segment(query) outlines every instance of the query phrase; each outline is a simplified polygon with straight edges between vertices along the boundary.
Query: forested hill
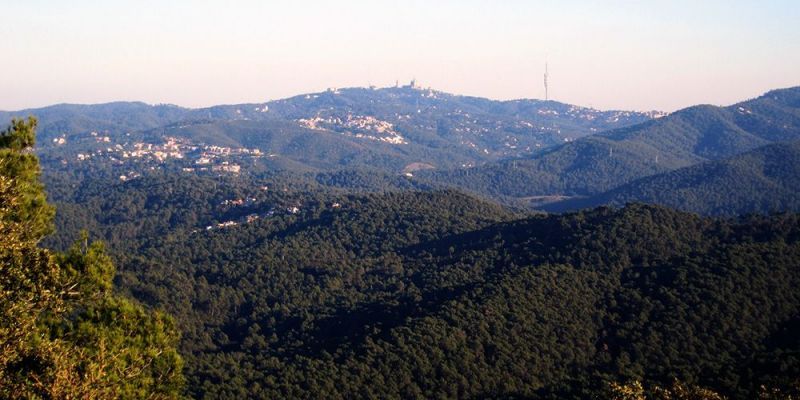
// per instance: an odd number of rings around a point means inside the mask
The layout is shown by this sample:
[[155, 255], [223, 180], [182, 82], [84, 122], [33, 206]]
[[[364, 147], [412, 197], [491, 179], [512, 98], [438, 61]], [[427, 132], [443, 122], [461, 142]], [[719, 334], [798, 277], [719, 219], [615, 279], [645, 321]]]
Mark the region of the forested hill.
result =
[[[796, 215], [731, 223], [714, 221], [659, 208], [637, 206], [618, 211], [604, 209], [575, 215], [528, 219], [421, 242], [405, 232], [441, 232], [439, 215], [451, 214], [449, 203], [412, 211], [417, 200], [386, 198], [345, 217], [331, 216], [292, 225], [282, 233], [258, 233], [259, 227], [198, 237], [191, 246], [157, 245], [148, 252], [158, 264], [134, 262], [123, 283], [144, 299], [171, 309], [188, 323], [184, 350], [190, 351], [190, 379], [194, 394], [201, 397], [443, 397], [546, 396], [583, 398], [604, 391], [603, 379], [619, 381], [635, 378], [666, 384], [677, 378], [709, 387], [736, 398], [753, 398], [761, 383], [777, 386], [790, 384], [798, 367], [798, 337], [800, 230]], [[405, 221], [392, 216], [402, 209], [431, 216]], [[192, 269], [179, 266], [185, 257], [196, 261]], [[395, 200], [410, 206], [398, 209]]]
[[[0, 113], [0, 125], [15, 117], [37, 116], [40, 121], [40, 149], [46, 169], [66, 165], [78, 166], [82, 163], [133, 164], [123, 154], [145, 150], [178, 141], [187, 160], [197, 161], [183, 150], [217, 146], [260, 150], [259, 162], [271, 168], [328, 170], [345, 167], [368, 167], [394, 173], [409, 172], [422, 168], [454, 168], [533, 153], [539, 149], [604, 130], [636, 124], [661, 115], [657, 112], [603, 111], [551, 101], [529, 100], [498, 101], [481, 98], [455, 95], [410, 85], [401, 87], [336, 89], [256, 104], [223, 105], [197, 109], [182, 108], [177, 106], [122, 102], [94, 105], [57, 105], [43, 108]], [[191, 161], [181, 167], [193, 167]]]
[[[717, 221], [659, 207], [635, 205], [618, 210], [603, 208], [575, 214], [523, 217], [454, 191], [309, 198], [307, 194], [278, 191], [248, 204], [224, 205], [226, 186], [202, 180], [189, 185], [147, 185], [144, 179], [118, 186], [119, 194], [98, 192], [67, 209], [59, 226], [71, 226], [69, 219], [90, 215], [110, 215], [100, 224], [129, 228], [101, 230], [120, 263], [119, 290], [175, 315], [183, 332], [181, 351], [185, 354], [190, 395], [201, 398], [473, 398], [477, 397], [584, 398], [604, 396], [608, 382], [635, 379], [666, 385], [676, 379], [707, 387], [737, 399], [755, 398], [761, 384], [776, 388], [790, 386], [800, 371], [800, 295], [795, 288], [800, 284], [800, 218], [794, 214]], [[175, 211], [196, 202], [202, 206], [198, 219]], [[156, 229], [166, 227], [162, 235], [145, 238], [136, 233]], [[216, 224], [235, 217], [236, 225]], [[190, 195], [196, 191], [211, 193], [208, 197]], [[82, 211], [83, 203], [97, 208]]]
[[545, 205], [541, 209], [552, 212], [556, 212], [607, 205], [621, 206], [629, 202], [642, 202], [660, 204], [679, 209], [692, 211], [707, 215], [719, 215], [734, 216], [749, 213], [769, 213], [781, 211], [800, 211], [800, 141], [767, 145], [746, 153], [718, 161], [711, 161], [641, 179], [602, 194], [586, 198], [573, 199]]
[[[495, 133], [499, 125], [510, 133], [528, 133], [533, 135], [550, 136], [556, 141], [638, 123], [660, 116], [661, 112], [605, 111], [557, 102], [531, 99], [500, 101], [477, 97], [463, 96], [418, 87], [405, 86], [393, 88], [359, 88], [331, 89], [324, 92], [304, 94], [288, 98], [260, 103], [222, 105], [194, 109], [165, 104], [151, 105], [140, 102], [116, 102], [101, 104], [59, 104], [46, 107], [11, 111], [0, 111], [0, 124], [7, 124], [12, 117], [25, 117], [35, 114], [39, 119], [39, 137], [46, 147], [53, 137], [63, 134], [84, 134], [93, 131], [120, 134], [166, 126], [181, 122], [188, 123], [212, 123], [216, 121], [268, 121], [277, 120], [314, 122], [340, 132], [346, 129], [347, 117], [368, 116], [395, 123], [399, 120], [405, 120], [401, 125], [411, 130], [451, 131], [454, 135], [479, 136]], [[350, 129], [358, 129], [352, 123]]]
[[800, 139], [800, 87], [770, 91], [758, 98], [726, 107], [696, 106], [685, 109], [656, 120], [587, 137], [546, 150], [529, 158], [502, 161], [474, 168], [439, 172], [427, 172], [431, 179], [488, 194], [517, 197], [557, 195], [590, 195], [607, 191], [640, 178], [711, 160], [715, 160], [741, 153], [773, 142]]
[[140, 102], [109, 102], [111, 103], [85, 105], [81, 104], [60, 104], [39, 108], [27, 109], [15, 111], [0, 111], [0, 126], [4, 126], [9, 123], [12, 118], [25, 118], [29, 116], [36, 116], [39, 123], [37, 136], [40, 147], [52, 146], [52, 139], [64, 134], [71, 138], [79, 134], [87, 134], [92, 131], [101, 132], [114, 132], [118, 134], [152, 128], [179, 121], [187, 117], [188, 109], [172, 105], [151, 105]]

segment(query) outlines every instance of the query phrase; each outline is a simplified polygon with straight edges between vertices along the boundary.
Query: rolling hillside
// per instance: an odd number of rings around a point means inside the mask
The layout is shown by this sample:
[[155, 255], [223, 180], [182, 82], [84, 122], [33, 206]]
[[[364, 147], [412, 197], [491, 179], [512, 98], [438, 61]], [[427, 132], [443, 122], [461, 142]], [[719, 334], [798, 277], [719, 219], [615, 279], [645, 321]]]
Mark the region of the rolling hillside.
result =
[[607, 191], [640, 178], [703, 162], [732, 156], [773, 142], [799, 139], [800, 133], [800, 87], [772, 91], [758, 98], [726, 107], [696, 106], [685, 109], [656, 120], [591, 136], [545, 150], [531, 157], [501, 161], [470, 169], [429, 172], [426, 177], [490, 195], [518, 197], [560, 195], [591, 195]]
[[520, 216], [458, 192], [410, 192], [362, 196], [332, 196], [319, 192], [254, 192], [252, 185], [218, 184], [213, 180], [168, 179], [148, 178], [84, 192], [59, 216], [62, 230], [91, 217], [90, 231], [104, 238], [120, 263], [119, 289], [146, 303], [174, 314], [183, 333], [180, 350], [186, 359], [189, 394], [199, 398], [352, 398], [466, 398], [479, 397], [548, 398], [602, 398], [608, 382], [638, 379], [663, 385], [680, 378], [737, 399], [756, 398], [761, 383], [780, 388], [792, 384], [798, 370], [797, 345], [800, 276], [795, 262], [800, 254], [798, 215], [788, 214], [732, 220], [716, 220], [654, 206], [633, 205], [619, 210], [604, 208], [567, 215]]
[[768, 213], [782, 211], [800, 211], [800, 141], [767, 145], [752, 151], [721, 160], [705, 162], [654, 176], [646, 177], [599, 195], [549, 204], [542, 207], [545, 211], [556, 212], [605, 205], [621, 206], [630, 202], [641, 202], [659, 204], [679, 209], [710, 215], [734, 216], [749, 213]]
[[[489, 161], [532, 154], [540, 149], [605, 130], [639, 123], [661, 115], [655, 112], [602, 111], [550, 101], [528, 100], [500, 101], [456, 95], [410, 86], [376, 89], [357, 88], [336, 89], [257, 104], [223, 105], [200, 109], [188, 109], [175, 106], [120, 102], [96, 105], [57, 105], [43, 108], [0, 113], [0, 125], [15, 117], [33, 115], [39, 117], [39, 149], [47, 169], [50, 161], [74, 163], [77, 155], [120, 146], [126, 148], [135, 143], [158, 145], [172, 137], [198, 146], [207, 145], [256, 148], [276, 158], [264, 164], [269, 168], [331, 169], [367, 167], [395, 173], [407, 171], [407, 166], [422, 165], [426, 168], [457, 168], [476, 165]], [[92, 142], [98, 138], [105, 139], [97, 147]]]

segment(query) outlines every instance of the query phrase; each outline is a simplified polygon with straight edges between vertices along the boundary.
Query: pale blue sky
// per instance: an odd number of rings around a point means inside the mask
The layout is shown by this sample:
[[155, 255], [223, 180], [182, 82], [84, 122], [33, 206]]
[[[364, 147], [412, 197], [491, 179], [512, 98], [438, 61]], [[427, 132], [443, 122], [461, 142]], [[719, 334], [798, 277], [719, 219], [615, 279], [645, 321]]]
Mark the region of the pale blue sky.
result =
[[800, 85], [800, 1], [774, 1], [515, 1], [483, 0], [329, 1], [88, 1], [0, 0], [0, 109], [9, 110], [63, 102], [92, 103], [119, 100], [138, 100], [195, 107], [224, 103], [259, 102], [334, 87], [363, 86], [387, 86], [416, 77], [421, 84], [449, 92], [501, 99], [544, 97], [542, 78], [545, 60], [550, 64], [551, 99], [599, 108], [675, 110], [696, 103], [727, 104], [759, 95], [768, 89]]

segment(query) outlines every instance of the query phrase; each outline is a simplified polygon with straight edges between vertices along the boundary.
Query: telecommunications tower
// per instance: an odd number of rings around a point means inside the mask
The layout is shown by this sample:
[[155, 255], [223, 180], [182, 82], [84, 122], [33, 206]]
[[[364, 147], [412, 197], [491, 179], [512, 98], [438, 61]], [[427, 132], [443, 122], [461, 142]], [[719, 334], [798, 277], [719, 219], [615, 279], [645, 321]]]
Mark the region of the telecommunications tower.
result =
[[546, 61], [545, 65], [544, 80], [545, 98], [546, 102], [549, 98], [548, 97], [548, 66]]

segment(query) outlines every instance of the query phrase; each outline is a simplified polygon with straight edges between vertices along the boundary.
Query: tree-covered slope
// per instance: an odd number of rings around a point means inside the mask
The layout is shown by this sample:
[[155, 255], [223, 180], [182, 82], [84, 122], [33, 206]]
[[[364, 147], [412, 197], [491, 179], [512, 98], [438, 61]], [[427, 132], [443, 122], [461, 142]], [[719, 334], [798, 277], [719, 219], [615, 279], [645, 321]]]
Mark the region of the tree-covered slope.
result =
[[[753, 398], [761, 386], [789, 387], [800, 371], [796, 334], [800, 313], [800, 296], [795, 289], [800, 282], [800, 222], [795, 214], [718, 221], [659, 207], [636, 205], [617, 210], [605, 208], [573, 214], [521, 218], [496, 206], [456, 192], [318, 195], [277, 191], [274, 196], [231, 208], [219, 205], [231, 188], [212, 186], [212, 181], [150, 186], [142, 179], [136, 188], [119, 185], [117, 194], [98, 192], [83, 200], [95, 206], [84, 215], [110, 215], [112, 220], [98, 220], [101, 230], [112, 249], [121, 249], [119, 288], [143, 301], [174, 312], [184, 333], [181, 349], [186, 358], [190, 393], [199, 398], [353, 398], [425, 398], [538, 397], [583, 398], [603, 395], [608, 382], [635, 379], [667, 385], [675, 379], [705, 386], [734, 398]], [[205, 228], [210, 218], [216, 221], [268, 211], [280, 203], [276, 213], [233, 226]], [[198, 219], [182, 210], [197, 200]], [[161, 236], [137, 236], [137, 232], [154, 232], [165, 229]], [[106, 223], [129, 229], [101, 229]]]
[[729, 157], [777, 141], [800, 139], [800, 107], [797, 99], [800, 95], [800, 87], [771, 91], [758, 98], [727, 107], [695, 106], [674, 113], [662, 118], [584, 138], [544, 151], [529, 158], [503, 161], [469, 169], [427, 173], [431, 179], [488, 194], [517, 197], [551, 195], [588, 195], [600, 193], [640, 178], [706, 161]]
[[748, 213], [768, 213], [784, 211], [800, 211], [800, 141], [768, 145], [730, 158], [706, 162], [638, 180], [605, 193], [587, 198], [573, 199], [546, 205], [541, 209], [554, 212], [607, 205], [621, 206], [629, 202], [642, 202], [658, 204], [708, 215], [720, 215], [733, 216]]
[[[797, 346], [780, 339], [797, 322], [800, 300], [795, 288], [800, 278], [797, 262], [800, 252], [797, 216], [785, 216], [734, 223], [710, 221], [660, 208], [632, 207], [620, 211], [600, 210], [584, 214], [523, 220], [425, 242], [403, 240], [405, 234], [384, 218], [397, 211], [390, 208], [378, 214], [315, 222], [276, 241], [272, 239], [247, 256], [247, 264], [235, 262], [242, 250], [225, 251], [220, 245], [237, 241], [226, 235], [218, 245], [200, 242], [198, 247], [214, 249], [210, 257], [222, 268], [204, 271], [193, 300], [184, 300], [208, 315], [236, 315], [236, 320], [219, 325], [224, 335], [210, 333], [206, 317], [201, 343], [193, 343], [192, 376], [198, 395], [213, 397], [245, 396], [280, 397], [406, 397], [563, 396], [581, 397], [602, 391], [603, 379], [620, 381], [635, 378], [667, 384], [674, 379], [698, 383], [736, 398], [751, 398], [760, 384], [789, 385], [798, 370]], [[139, 281], [139, 290], [157, 300], [159, 291], [145, 284], [153, 278]], [[433, 219], [403, 222], [413, 233]], [[368, 221], [381, 232], [378, 237], [361, 226]], [[138, 270], [158, 275], [151, 265]], [[233, 249], [253, 248], [245, 241]]]

